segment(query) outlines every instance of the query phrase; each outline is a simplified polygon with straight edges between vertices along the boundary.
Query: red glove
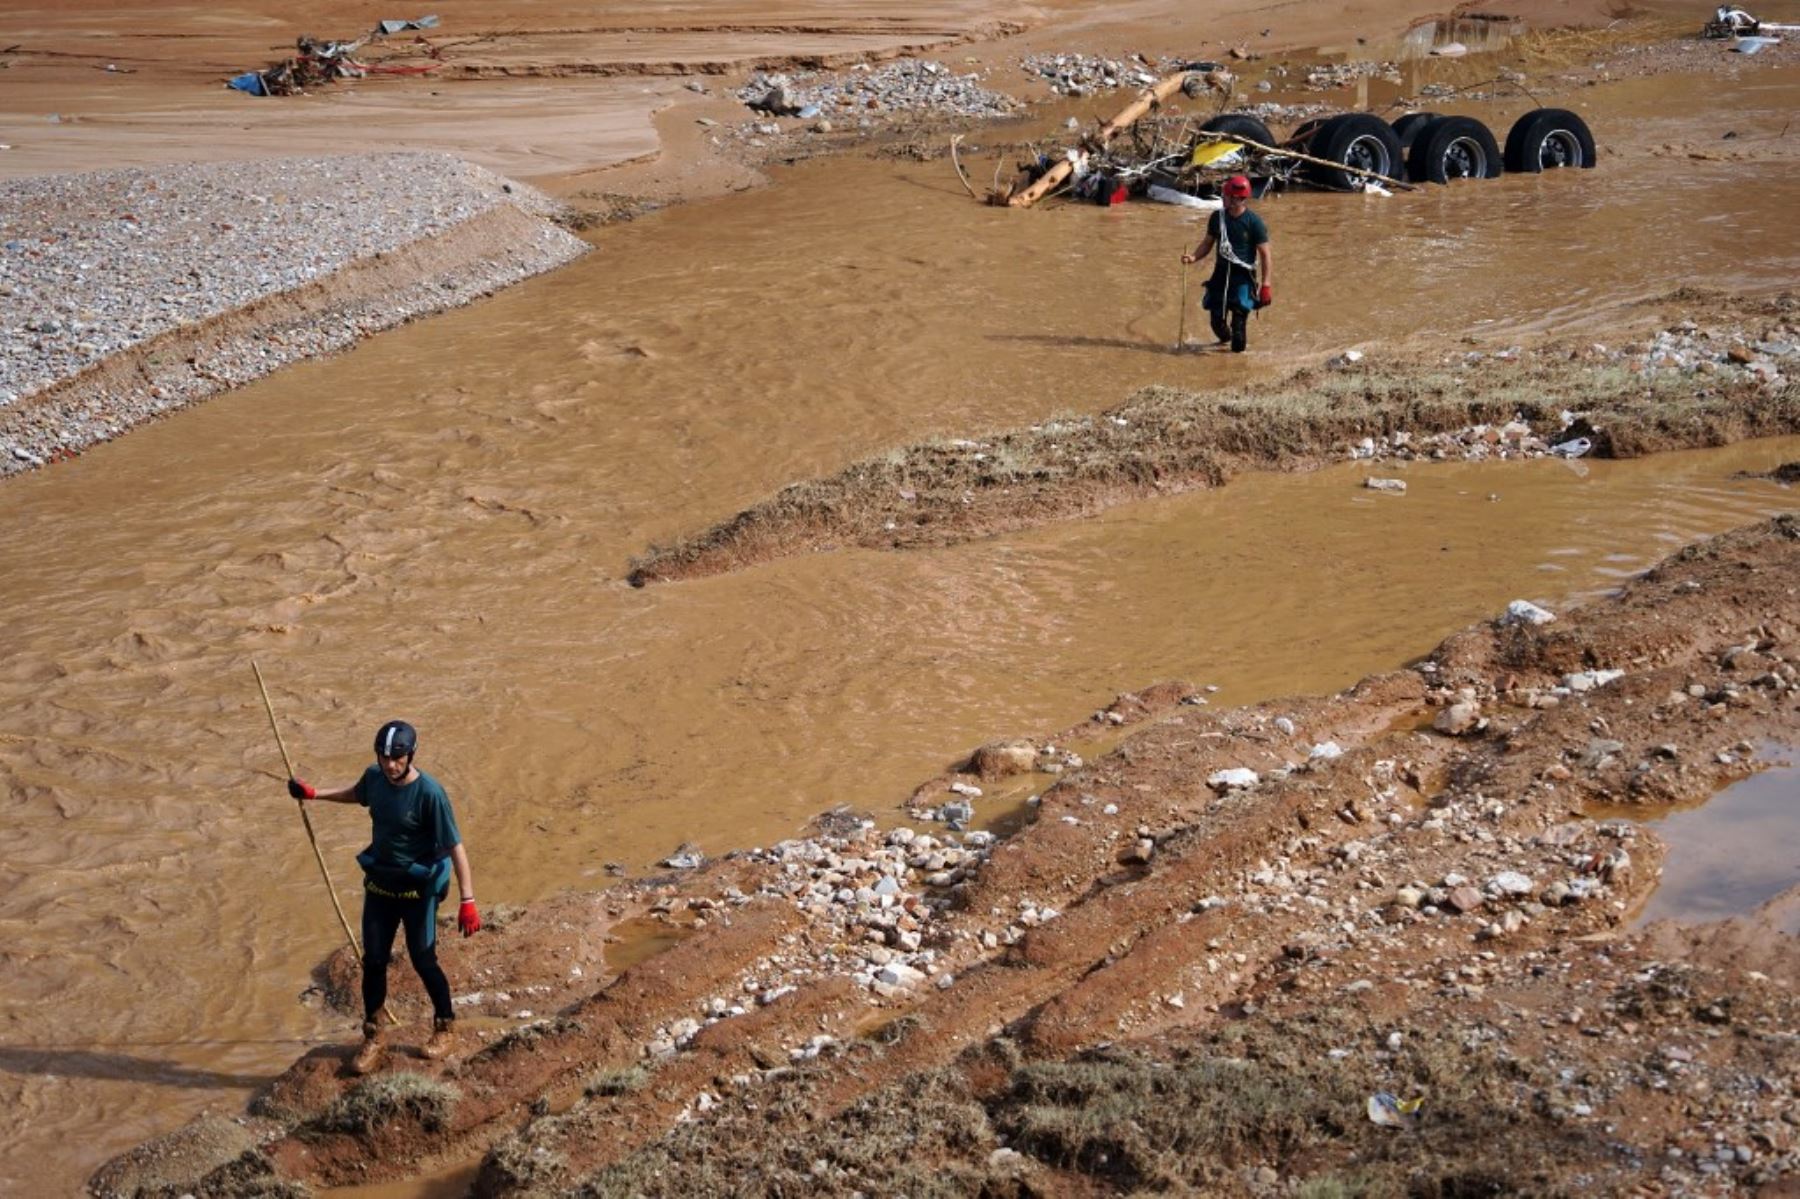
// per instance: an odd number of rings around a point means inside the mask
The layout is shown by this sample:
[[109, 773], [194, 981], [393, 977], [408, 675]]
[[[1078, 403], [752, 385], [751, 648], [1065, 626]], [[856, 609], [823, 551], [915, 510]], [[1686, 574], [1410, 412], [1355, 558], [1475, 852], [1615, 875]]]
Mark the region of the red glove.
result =
[[480, 930], [482, 923], [473, 898], [461, 902], [459, 909], [457, 922], [460, 931], [465, 938]]
[[1258, 298], [1258, 303], [1260, 307], [1264, 307], [1271, 306], [1273, 302], [1272, 289], [1271, 285], [1266, 284], [1261, 287]]
[[287, 782], [288, 795], [297, 800], [309, 800], [315, 798], [317, 793], [313, 786], [297, 778], [290, 777]]

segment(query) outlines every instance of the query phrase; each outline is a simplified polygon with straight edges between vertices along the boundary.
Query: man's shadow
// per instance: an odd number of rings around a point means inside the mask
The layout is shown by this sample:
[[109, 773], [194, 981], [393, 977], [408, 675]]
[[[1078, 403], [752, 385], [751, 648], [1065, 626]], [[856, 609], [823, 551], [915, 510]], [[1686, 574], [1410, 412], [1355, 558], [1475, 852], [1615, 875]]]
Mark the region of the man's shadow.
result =
[[1118, 349], [1177, 357], [1209, 354], [1220, 348], [1218, 343], [1207, 340], [1190, 340], [1186, 345], [1177, 347], [1173, 343], [1078, 335], [1020, 334], [989, 334], [989, 340], [1031, 343], [1056, 348], [1081, 349]]
[[79, 1049], [0, 1046], [0, 1070], [20, 1074], [54, 1075], [204, 1089], [238, 1088], [251, 1089], [267, 1085], [275, 1076], [239, 1074], [199, 1069], [165, 1059]]

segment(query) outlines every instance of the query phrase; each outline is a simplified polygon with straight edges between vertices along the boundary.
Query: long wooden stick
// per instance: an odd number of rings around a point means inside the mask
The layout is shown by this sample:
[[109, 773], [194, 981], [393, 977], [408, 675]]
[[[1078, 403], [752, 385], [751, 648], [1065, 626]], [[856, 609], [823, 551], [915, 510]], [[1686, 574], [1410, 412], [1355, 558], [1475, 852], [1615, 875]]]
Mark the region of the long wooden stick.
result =
[[1185, 323], [1187, 315], [1187, 285], [1188, 265], [1184, 260], [1181, 265], [1180, 314], [1177, 340], [1175, 348], [1178, 352], [1186, 345], [1185, 331]]
[[[334, 886], [303, 801], [297, 801], [305, 829], [330, 894], [335, 911], [358, 962], [362, 961], [362, 949], [347, 919], [336, 894]], [[293, 766], [280, 731], [264, 681], [257, 663], [252, 658], [251, 663], [268, 717], [289, 778], [295, 778]]]

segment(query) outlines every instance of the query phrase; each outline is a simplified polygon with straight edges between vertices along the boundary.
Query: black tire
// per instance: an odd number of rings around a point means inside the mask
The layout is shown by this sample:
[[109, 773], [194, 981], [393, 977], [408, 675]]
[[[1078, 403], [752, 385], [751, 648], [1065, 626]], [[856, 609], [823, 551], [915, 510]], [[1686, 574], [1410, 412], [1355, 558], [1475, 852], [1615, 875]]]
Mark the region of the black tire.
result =
[[1413, 181], [1443, 183], [1462, 178], [1496, 178], [1502, 173], [1502, 158], [1499, 147], [1490, 130], [1480, 121], [1470, 117], [1444, 116], [1426, 124], [1418, 133], [1408, 156], [1409, 173]]
[[[1314, 133], [1309, 153], [1345, 166], [1356, 167], [1390, 178], [1397, 178], [1404, 158], [1399, 138], [1388, 123], [1371, 114], [1349, 113], [1330, 118]], [[1365, 177], [1349, 171], [1315, 165], [1310, 167], [1311, 176], [1318, 185], [1343, 190], [1359, 190]]]
[[1275, 145], [1271, 131], [1263, 121], [1247, 114], [1228, 113], [1212, 117], [1201, 126], [1202, 131], [1217, 132], [1254, 141], [1264, 146]]
[[1544, 170], [1568, 167], [1592, 169], [1597, 161], [1595, 142], [1586, 123], [1574, 113], [1561, 109], [1541, 108], [1524, 114], [1512, 126], [1507, 136], [1504, 152], [1505, 169], [1510, 172], [1539, 173]]
[[1306, 120], [1296, 127], [1283, 144], [1286, 147], [1307, 153], [1311, 153], [1311, 143], [1316, 132], [1325, 122], [1327, 118], [1315, 117]]
[[1402, 145], [1404, 151], [1409, 151], [1417, 137], [1427, 123], [1435, 119], [1437, 114], [1422, 111], [1404, 114], [1392, 122], [1392, 126]]

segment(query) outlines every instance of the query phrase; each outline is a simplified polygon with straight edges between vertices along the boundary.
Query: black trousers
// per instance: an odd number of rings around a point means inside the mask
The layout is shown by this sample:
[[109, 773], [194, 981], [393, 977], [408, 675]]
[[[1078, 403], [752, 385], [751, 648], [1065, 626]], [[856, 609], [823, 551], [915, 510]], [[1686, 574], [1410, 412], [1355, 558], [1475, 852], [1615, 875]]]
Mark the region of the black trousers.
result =
[[362, 935], [364, 950], [362, 985], [366, 1021], [376, 1021], [387, 995], [387, 973], [396, 932], [404, 927], [408, 957], [432, 1001], [435, 1018], [443, 1020], [454, 1019], [450, 987], [436, 956], [436, 917], [439, 895], [433, 894], [414, 899], [400, 899], [365, 891], [362, 918]]

